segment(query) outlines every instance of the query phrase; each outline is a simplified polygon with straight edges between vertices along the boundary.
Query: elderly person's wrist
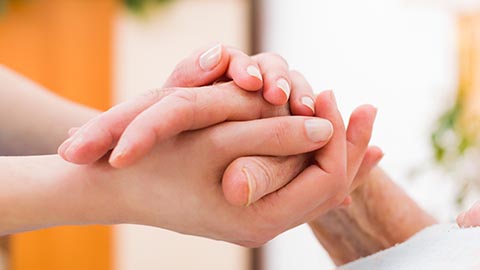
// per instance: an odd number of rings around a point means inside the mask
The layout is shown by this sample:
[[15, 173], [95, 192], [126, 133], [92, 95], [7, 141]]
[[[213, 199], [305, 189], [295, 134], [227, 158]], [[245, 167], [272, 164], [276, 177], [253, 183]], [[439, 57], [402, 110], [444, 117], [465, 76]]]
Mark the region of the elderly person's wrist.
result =
[[329, 253], [336, 264], [340, 265], [382, 250], [404, 241], [417, 232], [437, 222], [422, 209], [378, 167], [370, 172], [362, 182], [364, 183], [352, 193], [353, 202], [351, 206], [347, 208], [333, 210], [325, 215], [314, 220], [310, 225], [316, 236]]

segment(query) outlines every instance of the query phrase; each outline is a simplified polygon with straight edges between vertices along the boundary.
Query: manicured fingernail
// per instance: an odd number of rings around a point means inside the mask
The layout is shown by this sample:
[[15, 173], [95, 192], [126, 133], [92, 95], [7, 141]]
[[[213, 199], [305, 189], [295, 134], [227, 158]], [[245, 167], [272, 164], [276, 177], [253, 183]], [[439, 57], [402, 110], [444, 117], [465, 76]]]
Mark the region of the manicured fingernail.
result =
[[281, 89], [285, 94], [287, 98], [289, 98], [291, 89], [289, 83], [284, 79], [282, 78], [277, 81], [277, 87]]
[[313, 113], [315, 113], [314, 102], [314, 101], [311, 97], [307, 96], [305, 96], [301, 98], [301, 100], [302, 104], [309, 108]]
[[333, 127], [331, 123], [327, 120], [319, 118], [317, 118], [313, 119], [305, 120], [304, 125], [305, 125], [306, 133], [309, 139], [313, 142], [323, 142], [329, 140], [333, 133]]
[[199, 61], [200, 66], [204, 71], [208, 71], [213, 69], [214, 67], [218, 65], [221, 59], [222, 53], [222, 45], [218, 44], [205, 52], [200, 56]]
[[243, 173], [247, 181], [248, 185], [248, 197], [247, 202], [245, 206], [247, 206], [251, 205], [253, 197], [253, 192], [254, 188], [253, 186], [254, 184], [250, 175], [247, 168], [243, 167], [242, 169], [242, 173]]
[[247, 70], [246, 70], [249, 75], [254, 77], [260, 80], [261, 81], [263, 80], [260, 70], [255, 66], [251, 65], [247, 67]]

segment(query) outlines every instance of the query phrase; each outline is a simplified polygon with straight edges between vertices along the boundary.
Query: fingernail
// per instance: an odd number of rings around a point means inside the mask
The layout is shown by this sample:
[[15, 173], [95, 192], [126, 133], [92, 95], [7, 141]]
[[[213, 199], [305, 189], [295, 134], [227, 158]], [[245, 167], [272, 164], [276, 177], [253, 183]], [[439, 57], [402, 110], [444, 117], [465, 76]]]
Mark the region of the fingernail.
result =
[[307, 96], [305, 96], [301, 98], [301, 100], [302, 104], [309, 108], [313, 113], [315, 113], [314, 102], [314, 101], [311, 97]]
[[84, 144], [84, 136], [79, 135], [75, 136], [75, 135], [71, 138], [72, 140], [65, 152], [65, 156], [68, 158], [70, 158], [73, 154], [75, 152]]
[[245, 206], [247, 206], [251, 205], [253, 198], [253, 192], [254, 188], [253, 186], [254, 184], [250, 175], [247, 168], [243, 167], [242, 169], [242, 173], [243, 173], [247, 181], [248, 185], [248, 197], [247, 202]]
[[285, 94], [287, 98], [289, 98], [291, 89], [289, 83], [284, 79], [282, 78], [277, 81], [277, 87], [281, 89]]
[[313, 119], [305, 120], [304, 124], [306, 129], [307, 137], [313, 142], [321, 142], [329, 140], [332, 135], [333, 131], [333, 127], [331, 123], [327, 120], [319, 118], [317, 118]]
[[257, 78], [261, 81], [263, 81], [263, 80], [260, 70], [255, 66], [251, 65], [247, 67], [247, 72], [249, 75]]
[[58, 149], [58, 152], [61, 153], [65, 154], [73, 139], [73, 137], [70, 137], [61, 144]]
[[213, 69], [214, 67], [218, 65], [221, 59], [222, 53], [222, 45], [218, 44], [205, 52], [200, 56], [199, 61], [200, 66], [204, 71], [208, 71]]
[[116, 146], [113, 151], [109, 159], [109, 163], [113, 164], [114, 163], [118, 162], [120, 160], [124, 157], [128, 150], [128, 143], [125, 143], [124, 139], [123, 141]]

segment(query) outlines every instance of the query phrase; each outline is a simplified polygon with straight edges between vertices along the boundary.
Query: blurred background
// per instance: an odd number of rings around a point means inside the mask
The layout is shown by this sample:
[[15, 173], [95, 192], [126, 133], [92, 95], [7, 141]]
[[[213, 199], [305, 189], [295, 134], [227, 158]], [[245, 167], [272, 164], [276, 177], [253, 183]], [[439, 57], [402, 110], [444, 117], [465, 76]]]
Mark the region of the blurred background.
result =
[[[348, 115], [358, 104], [371, 103], [379, 108], [373, 143], [381, 147], [386, 154], [382, 166], [424, 207], [442, 221], [451, 223], [457, 212], [479, 198], [480, 175], [478, 137], [480, 119], [480, 1], [464, 0], [243, 0], [0, 0], [0, 63], [24, 74], [62, 96], [100, 109], [104, 109], [147, 90], [160, 87], [177, 62], [197, 48], [220, 42], [237, 47], [251, 54], [263, 51], [274, 51], [284, 56], [294, 68], [303, 72], [317, 92], [327, 89], [334, 89], [343, 114]], [[219, 242], [171, 233], [160, 229], [129, 225], [121, 226], [63, 227], [16, 235], [0, 240], [0, 269], [191, 269], [274, 270], [291, 269], [332, 269], [333, 264], [305, 225], [281, 235], [261, 249], [250, 250]]]

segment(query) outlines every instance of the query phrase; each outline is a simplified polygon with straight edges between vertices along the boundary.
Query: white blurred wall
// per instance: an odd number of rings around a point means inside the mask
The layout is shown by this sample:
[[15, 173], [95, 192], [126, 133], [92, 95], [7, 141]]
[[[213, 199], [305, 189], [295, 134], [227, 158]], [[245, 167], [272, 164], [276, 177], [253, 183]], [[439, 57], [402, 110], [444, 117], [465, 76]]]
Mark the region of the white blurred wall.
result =
[[[428, 165], [433, 160], [429, 142], [434, 120], [454, 96], [456, 84], [455, 16], [447, 10], [426, 4], [417, 5], [415, 0], [318, 0], [264, 0], [262, 11], [263, 50], [278, 52], [288, 60], [292, 67], [304, 73], [316, 91], [334, 89], [342, 112], [346, 116], [358, 105], [369, 102], [380, 108], [374, 132], [373, 143], [383, 148], [385, 155], [382, 166], [426, 208], [442, 220], [449, 220], [453, 215], [450, 205], [451, 188], [440, 173], [430, 169]], [[266, 249], [267, 269], [276, 270], [299, 269], [332, 269], [332, 264], [307, 227], [303, 226], [280, 236], [269, 244]], [[414, 182], [409, 175], [412, 170], [425, 169], [425, 173]]]
[[[196, 49], [219, 42], [232, 45], [244, 50], [248, 50], [249, 41], [248, 0], [175, 0], [173, 4], [162, 7], [146, 18], [139, 18], [125, 12], [118, 17], [115, 24], [115, 52], [114, 95], [116, 103], [125, 100], [148, 90], [161, 87], [176, 63]], [[219, 269], [246, 270], [249, 266], [249, 255], [246, 249], [220, 242], [182, 235], [159, 229], [130, 225], [116, 227], [116, 269], [124, 270], [173, 269]]]

